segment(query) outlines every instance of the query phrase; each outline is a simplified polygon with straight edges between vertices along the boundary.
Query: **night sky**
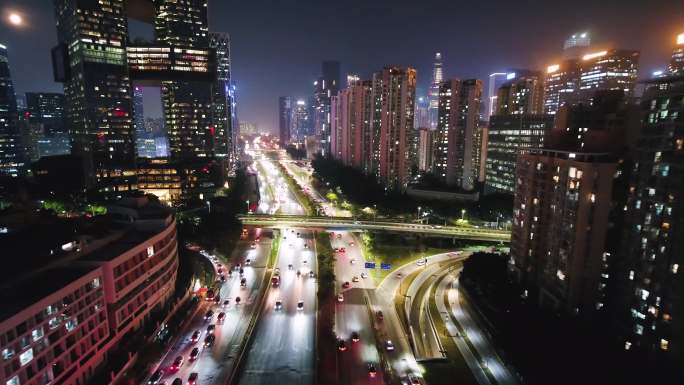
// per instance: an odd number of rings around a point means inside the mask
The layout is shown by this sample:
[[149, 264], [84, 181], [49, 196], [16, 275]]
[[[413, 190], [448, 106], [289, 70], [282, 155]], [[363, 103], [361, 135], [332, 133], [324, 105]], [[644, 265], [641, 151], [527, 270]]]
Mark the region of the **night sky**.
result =
[[[432, 59], [436, 51], [442, 52], [445, 63], [445, 75], [450, 77], [486, 79], [489, 73], [507, 68], [543, 68], [560, 55], [564, 39], [573, 32], [589, 30], [596, 45], [603, 47], [630, 48], [642, 50], [641, 78], [667, 65], [676, 34], [684, 32], [684, 0], [583, 0], [563, 1], [499, 0], [477, 1], [437, 0], [364, 0], [330, 1], [326, 0], [266, 1], [209, 0], [210, 30], [228, 32], [232, 35], [233, 76], [238, 86], [238, 115], [241, 121], [255, 122], [263, 132], [277, 128], [277, 97], [281, 95], [309, 96], [320, 70], [320, 61], [334, 58], [342, 63], [342, 79], [348, 71], [366, 76], [388, 64], [410, 65], [418, 70], [419, 85], [424, 91], [429, 83]], [[32, 91], [62, 91], [62, 86], [52, 80], [49, 51], [56, 43], [53, 9], [51, 0], [0, 0], [0, 42], [8, 46], [12, 75], [17, 93]], [[9, 11], [19, 12], [26, 20], [22, 28], [8, 26], [7, 17]], [[146, 116], [161, 116], [160, 105], [156, 98], [147, 97]], [[151, 32], [133, 24], [132, 33], [143, 35]]]

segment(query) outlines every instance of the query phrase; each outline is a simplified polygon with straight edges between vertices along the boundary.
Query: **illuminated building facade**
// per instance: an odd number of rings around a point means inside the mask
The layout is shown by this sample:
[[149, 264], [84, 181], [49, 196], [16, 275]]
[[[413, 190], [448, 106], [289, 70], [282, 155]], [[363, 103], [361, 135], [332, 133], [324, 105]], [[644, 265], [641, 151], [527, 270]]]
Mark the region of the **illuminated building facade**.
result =
[[436, 144], [436, 139], [438, 131], [430, 129], [426, 127], [417, 128], [418, 134], [418, 169], [423, 172], [432, 170], [434, 161], [433, 162]]
[[534, 149], [542, 148], [544, 144], [544, 138], [552, 128], [554, 123], [553, 115], [543, 115], [520, 114], [518, 115], [496, 115], [491, 117], [488, 131], [487, 154], [486, 158], [485, 175], [486, 191], [513, 194], [515, 189], [515, 168], [518, 155]]
[[554, 64], [547, 67], [546, 75], [544, 85], [544, 113], [547, 114], [555, 115], [562, 106], [574, 104], [577, 96], [580, 74], [579, 62], [574, 59], [567, 59], [558, 64]]
[[579, 98], [579, 102], [591, 102], [595, 92], [598, 90], [622, 90], [628, 98], [633, 96], [634, 88], [636, 84], [640, 53], [633, 50], [622, 50], [613, 49], [585, 54], [580, 61]]
[[321, 152], [324, 156], [330, 152], [331, 108], [331, 97], [337, 94], [340, 86], [340, 63], [337, 61], [324, 61], [322, 64], [322, 75], [314, 84], [315, 87], [313, 105], [313, 115], [314, 135], [319, 138]]
[[291, 135], [291, 140], [295, 141], [299, 143], [304, 143], [304, 138], [310, 135], [313, 123], [309, 107], [306, 100], [302, 99], [297, 99], [293, 107], [293, 113]]
[[4, 45], [0, 44], [0, 175], [16, 177], [20, 175], [23, 171], [24, 164], [22, 146], [17, 117], [17, 103], [12, 80], [10, 74], [10, 70], [7, 49]]
[[504, 72], [500, 72], [498, 73], [493, 73], [489, 75], [487, 100], [487, 104], [486, 119], [488, 120], [492, 115], [496, 113], [497, 109], [498, 91], [501, 86], [506, 80], [509, 74]]
[[381, 182], [390, 188], [404, 189], [408, 183], [409, 179], [410, 158], [409, 137], [413, 131], [415, 104], [416, 70], [412, 68], [392, 67], [387, 67], [380, 72], [374, 73], [373, 80], [374, 103], [379, 102], [379, 117], [374, 117], [374, 124], [379, 122], [378, 143], [378, 165], [377, 174]]
[[215, 54], [216, 69], [213, 87], [212, 114], [214, 134], [214, 153], [217, 158], [228, 160], [231, 164], [236, 159], [231, 159], [235, 153], [235, 135], [232, 116], [233, 116], [233, 99], [231, 91], [231, 68], [230, 45], [230, 36], [226, 33], [216, 33], [212, 32], [210, 35], [210, 46]]
[[134, 168], [135, 151], [131, 81], [126, 56], [126, 46], [128, 38], [128, 25], [125, 15], [125, 5], [123, 0], [111, 0], [99, 2], [83, 2], [72, 0], [55, 0], [58, 45], [52, 52], [56, 80], [64, 82], [64, 89], [66, 104], [66, 119], [73, 143], [73, 152], [82, 156], [86, 164], [86, 171], [91, 183], [96, 181], [106, 186], [107, 191], [129, 190], [131, 182], [124, 171]]
[[482, 158], [481, 150], [482, 132], [479, 122], [479, 116], [483, 87], [482, 82], [474, 79], [461, 81], [457, 80], [449, 80], [441, 83], [439, 89], [439, 117], [437, 129], [433, 169], [436, 175], [444, 180], [447, 185], [460, 187], [467, 190], [472, 190], [479, 179], [479, 171]]
[[28, 116], [28, 120], [30, 124], [35, 124], [39, 126], [39, 135], [36, 140], [38, 157], [70, 154], [71, 150], [71, 140], [66, 126], [65, 117], [65, 102], [64, 95], [60, 93], [38, 93], [30, 92], [25, 94]]
[[620, 259], [625, 261], [619, 276], [624, 309], [620, 319], [624, 349], [645, 354], [655, 362], [680, 369], [684, 354], [684, 298], [681, 294], [684, 290], [684, 229], [684, 83], [681, 76], [675, 75], [649, 81], [640, 102], [644, 114], [642, 131], [636, 146], [627, 202], [624, 208], [626, 217]]
[[673, 74], [679, 74], [684, 73], [684, 33], [677, 35], [676, 45], [673, 51], [671, 61], [668, 68], [668, 71]]
[[130, 336], [129, 332], [138, 330], [148, 322], [151, 315], [162, 310], [168, 303], [174, 291], [178, 264], [176, 224], [172, 213], [144, 198], [140, 198], [107, 207], [111, 219], [115, 226], [100, 223], [100, 231], [90, 232], [87, 227], [63, 236], [50, 237], [51, 243], [24, 247], [26, 254], [22, 263], [14, 268], [12, 277], [4, 273], [0, 303], [0, 343], [2, 356], [0, 382], [9, 385], [34, 384], [55, 384], [72, 385], [88, 383], [99, 368], [111, 368], [107, 361], [111, 353]]
[[333, 100], [331, 119], [332, 126], [331, 155], [345, 164], [364, 170], [364, 163], [369, 156], [364, 145], [364, 135], [370, 130], [371, 112], [371, 87], [370, 82], [360, 80], [358, 76], [351, 75], [347, 76], [347, 88], [341, 90]]
[[521, 70], [507, 74], [507, 81], [497, 90], [496, 115], [519, 114], [539, 114], [543, 113], [544, 94], [543, 79], [540, 72]]
[[613, 178], [617, 169], [617, 161], [608, 153], [578, 153], [543, 149], [533, 150], [518, 157], [513, 215], [510, 268], [528, 293], [544, 307], [572, 314], [589, 314], [604, 307], [609, 276], [606, 238], [612, 201]]
[[291, 133], [293, 113], [293, 101], [291, 97], [287, 96], [279, 97], [279, 141], [281, 146], [286, 146], [290, 141], [291, 137]]
[[428, 95], [428, 118], [430, 126], [429, 127], [433, 130], [437, 128], [439, 111], [438, 113], [439, 105], [439, 86], [444, 78], [442, 56], [439, 52], [435, 54], [435, 60], [433, 66], [432, 83]]

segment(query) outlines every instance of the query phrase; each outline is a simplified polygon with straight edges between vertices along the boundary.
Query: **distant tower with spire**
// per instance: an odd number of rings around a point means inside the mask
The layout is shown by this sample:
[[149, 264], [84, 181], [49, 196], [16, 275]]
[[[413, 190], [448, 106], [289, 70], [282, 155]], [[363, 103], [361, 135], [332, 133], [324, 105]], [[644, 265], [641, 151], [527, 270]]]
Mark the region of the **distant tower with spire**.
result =
[[432, 83], [429, 92], [429, 98], [428, 117], [431, 129], [433, 130], [437, 128], [438, 116], [439, 87], [439, 86], [443, 79], [443, 66], [441, 53], [437, 52], [435, 55], [435, 60], [433, 70]]

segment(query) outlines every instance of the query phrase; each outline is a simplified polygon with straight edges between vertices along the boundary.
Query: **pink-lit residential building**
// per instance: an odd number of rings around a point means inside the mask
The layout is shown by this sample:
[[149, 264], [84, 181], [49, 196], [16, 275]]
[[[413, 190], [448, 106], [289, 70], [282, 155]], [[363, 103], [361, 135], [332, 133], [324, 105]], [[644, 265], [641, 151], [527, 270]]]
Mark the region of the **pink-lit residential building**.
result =
[[[88, 231], [74, 235], [72, 239], [47, 251], [47, 257], [35, 256], [42, 262], [0, 284], [0, 355], [0, 385], [59, 385], [85, 384], [106, 361], [108, 353], [118, 346], [125, 334], [139, 328], [155, 309], [159, 309], [172, 297], [178, 265], [178, 258], [175, 220], [170, 212], [144, 198], [125, 200], [110, 208], [108, 218], [94, 220]], [[21, 256], [28, 259], [34, 256]]]

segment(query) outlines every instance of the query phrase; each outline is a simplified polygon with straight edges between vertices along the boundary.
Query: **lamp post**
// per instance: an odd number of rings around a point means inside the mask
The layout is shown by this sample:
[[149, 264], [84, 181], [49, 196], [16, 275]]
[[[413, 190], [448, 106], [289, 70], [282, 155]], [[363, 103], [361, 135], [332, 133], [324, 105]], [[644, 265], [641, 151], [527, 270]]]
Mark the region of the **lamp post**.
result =
[[246, 200], [247, 212], [248, 214], [250, 210], [249, 208], [250, 202], [249, 200]]
[[421, 206], [418, 206], [417, 210], [418, 208], [418, 219], [420, 219]]
[[461, 220], [466, 220], [464, 219], [465, 215], [466, 211], [467, 210], [463, 209], [461, 211]]

